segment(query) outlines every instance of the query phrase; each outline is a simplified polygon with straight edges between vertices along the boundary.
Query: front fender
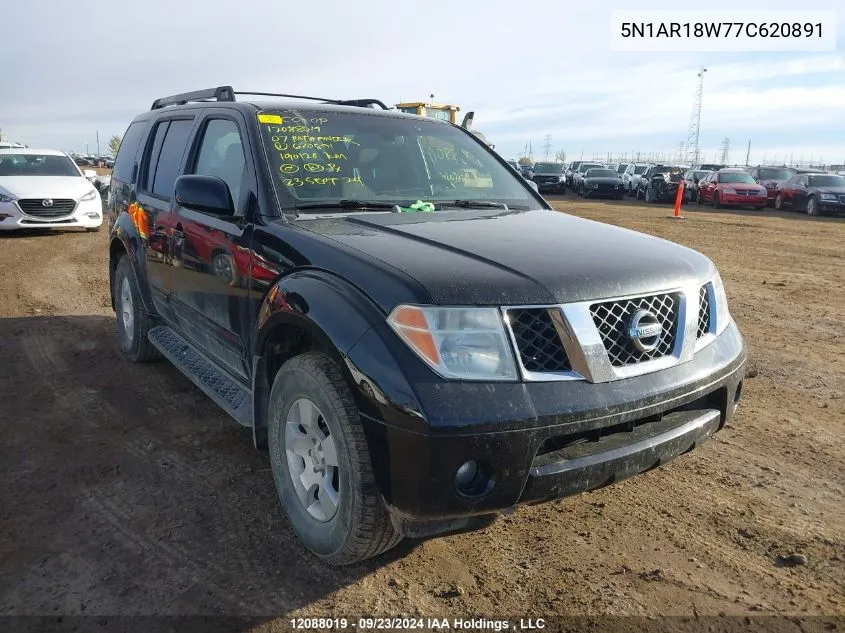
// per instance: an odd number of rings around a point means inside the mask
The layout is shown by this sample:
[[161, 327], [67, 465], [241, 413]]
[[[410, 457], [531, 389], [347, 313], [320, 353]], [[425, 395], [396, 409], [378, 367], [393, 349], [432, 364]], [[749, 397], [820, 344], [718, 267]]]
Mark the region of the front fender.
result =
[[[117, 218], [111, 230], [109, 273], [111, 301], [114, 310], [114, 275], [119, 258], [123, 252], [128, 256], [137, 280], [143, 306], [148, 313], [154, 314], [155, 310], [145, 264], [145, 249], [150, 247], [149, 238], [142, 238], [137, 226], [131, 217], [126, 213], [121, 213]], [[154, 240], [158, 237], [152, 236]]]
[[280, 328], [293, 327], [307, 332], [319, 343], [321, 348], [332, 356], [348, 380], [354, 396], [365, 415], [372, 406], [362, 395], [358, 381], [351, 374], [346, 355], [359, 339], [376, 324], [384, 322], [385, 315], [369, 297], [354, 285], [337, 276], [318, 269], [308, 269], [294, 272], [277, 281], [266, 294], [260, 305], [253, 338], [253, 355], [254, 439], [257, 447], [266, 446], [266, 434], [269, 394], [273, 378], [270, 374], [268, 342]]

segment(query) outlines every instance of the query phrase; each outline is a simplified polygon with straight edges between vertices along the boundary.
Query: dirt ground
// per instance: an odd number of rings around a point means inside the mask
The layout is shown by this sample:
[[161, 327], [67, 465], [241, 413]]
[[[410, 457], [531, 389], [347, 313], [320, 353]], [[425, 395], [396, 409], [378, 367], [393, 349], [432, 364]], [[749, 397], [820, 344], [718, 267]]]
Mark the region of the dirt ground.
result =
[[[345, 569], [326, 568], [296, 541], [278, 502], [266, 456], [253, 450], [249, 431], [239, 427], [166, 362], [133, 366], [118, 353], [107, 289], [107, 232], [0, 236], [0, 615], [244, 614], [282, 623], [293, 615], [338, 616], [418, 614], [428, 617], [582, 615], [711, 615], [812, 614], [845, 615], [845, 248], [845, 220], [766, 212], [685, 211], [686, 220], [669, 220], [670, 208], [626, 202], [586, 202], [570, 195], [553, 201], [560, 210], [666, 237], [700, 250], [715, 261], [725, 281], [733, 313], [750, 347], [750, 370], [740, 410], [731, 425], [703, 447], [659, 469], [602, 490], [547, 505], [519, 509], [480, 532], [406, 543], [377, 559]], [[778, 556], [805, 554], [806, 565], [778, 566]]]

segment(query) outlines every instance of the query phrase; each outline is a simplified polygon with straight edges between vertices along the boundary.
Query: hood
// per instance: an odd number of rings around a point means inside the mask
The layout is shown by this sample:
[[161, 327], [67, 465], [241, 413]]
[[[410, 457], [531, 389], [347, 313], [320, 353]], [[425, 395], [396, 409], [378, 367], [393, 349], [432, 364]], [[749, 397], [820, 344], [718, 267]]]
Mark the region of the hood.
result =
[[719, 186], [723, 186], [723, 187], [741, 191], [755, 190], [759, 190], [762, 185], [754, 183], [719, 183]]
[[89, 192], [93, 188], [91, 183], [86, 177], [60, 176], [0, 176], [0, 193], [17, 198], [68, 198], [77, 199]]
[[617, 177], [584, 177], [585, 182], [597, 184], [617, 184], [621, 185], [622, 183], [621, 179]]
[[504, 305], [564, 303], [671, 289], [693, 281], [703, 281], [715, 271], [710, 260], [691, 249], [644, 234], [548, 210], [516, 212], [463, 210], [412, 214], [375, 213], [341, 217], [299, 218], [295, 224], [365, 253], [413, 277], [426, 289], [435, 304]]

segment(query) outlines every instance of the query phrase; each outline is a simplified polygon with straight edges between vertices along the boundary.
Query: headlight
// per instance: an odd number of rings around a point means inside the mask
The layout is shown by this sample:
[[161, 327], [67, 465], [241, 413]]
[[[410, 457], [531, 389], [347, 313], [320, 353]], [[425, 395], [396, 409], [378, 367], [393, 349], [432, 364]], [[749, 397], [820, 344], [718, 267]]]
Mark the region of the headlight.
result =
[[731, 188], [725, 188], [721, 192], [729, 195], [736, 195], [736, 190]]
[[9, 203], [14, 201], [14, 198], [4, 195], [0, 194], [0, 203]]
[[565, 176], [563, 175], [562, 175], [558, 177], [558, 181], [561, 182], [564, 180]]
[[82, 197], [81, 196], [80, 201], [90, 201], [95, 199], [97, 195], [97, 193], [96, 189], [92, 189], [86, 194]]
[[393, 310], [387, 320], [388, 324], [411, 349], [436, 372], [445, 378], [473, 380], [516, 380], [517, 372], [500, 313], [497, 308], [422, 307], [406, 305], [399, 305]]
[[725, 289], [721, 277], [717, 271], [712, 281], [716, 308], [715, 314], [716, 318], [716, 326], [715, 331], [716, 335], [721, 334], [730, 322], [731, 318], [729, 311]]
[[833, 194], [823, 193], [819, 195], [822, 200], [836, 201], [837, 197], [837, 196]]

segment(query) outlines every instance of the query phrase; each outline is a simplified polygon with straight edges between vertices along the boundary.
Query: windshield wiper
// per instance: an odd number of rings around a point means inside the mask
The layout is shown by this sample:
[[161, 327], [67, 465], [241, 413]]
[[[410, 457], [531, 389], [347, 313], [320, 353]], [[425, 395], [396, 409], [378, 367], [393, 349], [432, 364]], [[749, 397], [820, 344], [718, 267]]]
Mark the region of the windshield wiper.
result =
[[314, 209], [332, 209], [355, 210], [378, 209], [393, 209], [397, 207], [397, 204], [393, 202], [346, 199], [338, 201], [312, 203], [295, 205], [294, 209], [298, 211]]
[[[460, 199], [452, 201], [437, 202], [436, 206], [441, 209], [450, 207], [465, 208], [499, 208], [505, 210], [509, 210], [509, 208], [506, 204], [487, 200]], [[512, 207], [517, 209], [520, 207]]]

